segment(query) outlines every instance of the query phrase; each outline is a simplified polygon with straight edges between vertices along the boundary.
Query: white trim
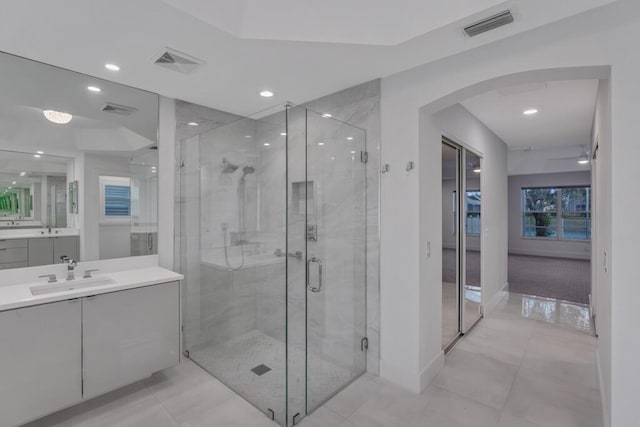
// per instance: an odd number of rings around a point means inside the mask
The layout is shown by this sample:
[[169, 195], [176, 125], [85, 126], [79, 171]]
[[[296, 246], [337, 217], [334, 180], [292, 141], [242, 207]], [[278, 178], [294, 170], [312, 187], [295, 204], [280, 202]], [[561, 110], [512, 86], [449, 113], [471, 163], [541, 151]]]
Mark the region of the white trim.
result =
[[591, 259], [591, 251], [586, 252], [570, 251], [549, 251], [522, 249], [509, 249], [508, 254], [519, 255], [538, 256], [543, 257], [564, 258], [568, 259], [589, 260]]
[[420, 392], [420, 381], [419, 374], [415, 372], [409, 372], [403, 369], [387, 364], [384, 360], [380, 359], [380, 365], [379, 369], [380, 373], [380, 377], [401, 387], [413, 392], [418, 393]]
[[444, 352], [442, 351], [437, 354], [435, 358], [429, 362], [425, 368], [419, 373], [410, 372], [400, 368], [386, 364], [384, 360], [380, 359], [380, 377], [412, 392], [417, 393], [424, 391], [438, 374], [444, 366]]
[[422, 393], [430, 384], [441, 371], [445, 364], [445, 356], [442, 350], [422, 371], [420, 374], [420, 392]]
[[483, 306], [482, 309], [483, 316], [485, 316], [493, 311], [496, 307], [502, 300], [508, 296], [509, 283], [507, 282], [503, 285], [502, 289], [495, 294], [488, 303]]
[[601, 400], [602, 411], [603, 421], [603, 427], [610, 427], [609, 419], [608, 415], [610, 411], [606, 404], [606, 397], [604, 388], [603, 383], [604, 385], [603, 379], [600, 360], [599, 351], [596, 351], [596, 358], [598, 375], [599, 385]]

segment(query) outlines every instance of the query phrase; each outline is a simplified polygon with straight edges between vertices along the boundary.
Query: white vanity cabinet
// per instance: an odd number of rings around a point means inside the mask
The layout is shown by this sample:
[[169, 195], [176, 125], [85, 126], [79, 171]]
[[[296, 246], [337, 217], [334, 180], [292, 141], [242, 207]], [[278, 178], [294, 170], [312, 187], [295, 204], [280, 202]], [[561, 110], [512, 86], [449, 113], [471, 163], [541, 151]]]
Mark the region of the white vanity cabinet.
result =
[[[178, 364], [180, 348], [180, 286], [175, 273], [158, 268], [113, 274], [115, 290], [100, 289], [94, 296], [81, 289], [72, 292], [85, 292], [76, 298], [70, 294], [67, 299], [7, 309], [0, 311], [0, 427], [15, 427], [148, 377], [152, 374]], [[148, 276], [154, 274], [171, 278], [167, 280], [149, 281]], [[17, 290], [9, 290], [4, 296], [4, 305]], [[3, 302], [3, 294], [0, 292], [0, 310]], [[124, 286], [122, 279], [131, 281]]]
[[85, 399], [99, 395], [147, 377], [153, 373], [177, 364], [179, 360], [179, 287], [177, 282], [173, 282], [95, 296], [85, 298], [83, 302], [83, 365], [84, 395]]
[[77, 403], [82, 399], [81, 357], [81, 301], [77, 299], [0, 312], [0, 426], [5, 427], [20, 425], [31, 420]]

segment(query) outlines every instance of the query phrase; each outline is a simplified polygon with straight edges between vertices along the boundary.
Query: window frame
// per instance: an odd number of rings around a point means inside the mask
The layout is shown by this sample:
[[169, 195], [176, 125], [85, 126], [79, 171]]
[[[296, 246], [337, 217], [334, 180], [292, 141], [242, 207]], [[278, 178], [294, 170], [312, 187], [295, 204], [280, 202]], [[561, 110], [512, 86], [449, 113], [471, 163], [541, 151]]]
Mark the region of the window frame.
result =
[[[521, 207], [520, 222], [521, 231], [519, 236], [522, 239], [560, 241], [577, 242], [591, 242], [592, 238], [592, 214], [591, 203], [592, 199], [591, 194], [591, 185], [566, 185], [564, 186], [539, 186], [521, 187], [520, 192], [520, 203]], [[572, 238], [564, 238], [563, 221], [564, 210], [562, 204], [562, 192], [567, 189], [587, 189], [587, 201], [586, 206], [587, 210], [581, 211], [567, 211], [573, 213], [581, 213], [586, 214], [586, 218], [589, 222], [588, 236], [586, 239]], [[546, 213], [555, 213], [556, 222], [555, 226], [556, 236], [529, 236], [525, 235], [525, 219], [527, 214], [538, 213]], [[553, 211], [527, 211], [525, 201], [525, 190], [556, 190], [556, 209]]]

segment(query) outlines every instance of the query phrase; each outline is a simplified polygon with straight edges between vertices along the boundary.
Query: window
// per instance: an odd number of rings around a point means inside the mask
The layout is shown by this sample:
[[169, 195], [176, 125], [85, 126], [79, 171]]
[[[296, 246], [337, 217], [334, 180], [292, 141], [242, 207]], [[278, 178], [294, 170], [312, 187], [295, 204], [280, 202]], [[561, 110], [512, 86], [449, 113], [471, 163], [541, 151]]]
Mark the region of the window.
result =
[[106, 217], [121, 216], [129, 216], [131, 208], [131, 190], [129, 186], [115, 185], [105, 185], [105, 199], [104, 203], [105, 213], [104, 213]]
[[131, 197], [131, 182], [130, 178], [124, 177], [100, 176], [101, 211], [100, 220], [101, 224], [120, 224], [129, 223], [131, 219], [131, 212], [132, 208]]
[[564, 240], [590, 240], [591, 236], [590, 195], [590, 187], [548, 187], [544, 188], [522, 188], [522, 210], [523, 224], [522, 233], [523, 237], [544, 238], [550, 238]]
[[481, 232], [481, 195], [480, 191], [466, 191], [465, 196], [466, 215], [465, 218], [465, 228], [466, 234], [472, 234], [479, 235]]

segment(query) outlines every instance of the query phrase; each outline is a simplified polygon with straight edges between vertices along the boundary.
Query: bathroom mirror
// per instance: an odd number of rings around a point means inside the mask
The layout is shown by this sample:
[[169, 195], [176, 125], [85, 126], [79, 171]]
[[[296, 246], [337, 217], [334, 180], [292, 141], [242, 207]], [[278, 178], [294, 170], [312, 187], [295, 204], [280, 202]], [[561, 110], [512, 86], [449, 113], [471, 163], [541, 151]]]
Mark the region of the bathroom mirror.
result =
[[54, 255], [59, 253], [82, 261], [157, 254], [158, 152], [157, 136], [158, 122], [158, 98], [155, 94], [4, 53], [0, 53], [0, 195], [0, 270], [56, 263], [62, 261]]

